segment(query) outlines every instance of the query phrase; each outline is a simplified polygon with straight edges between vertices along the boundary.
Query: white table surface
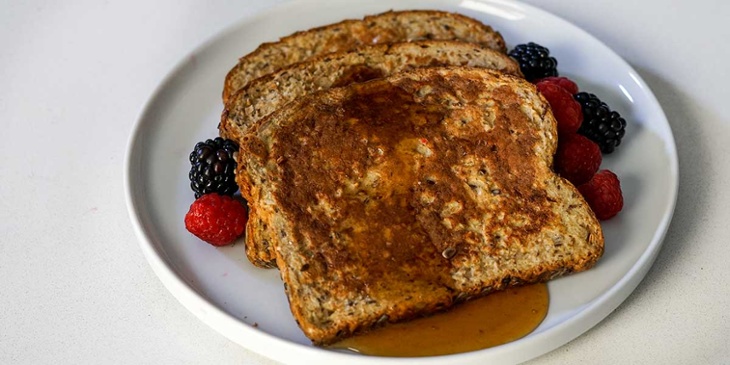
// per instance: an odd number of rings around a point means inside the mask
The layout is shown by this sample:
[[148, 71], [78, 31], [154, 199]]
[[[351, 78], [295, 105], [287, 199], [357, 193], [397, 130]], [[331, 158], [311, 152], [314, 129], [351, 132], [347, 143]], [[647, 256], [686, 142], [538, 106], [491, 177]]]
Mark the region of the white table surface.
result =
[[[143, 257], [129, 219], [123, 193], [123, 163], [129, 135], [142, 106], [164, 76], [186, 53], [227, 27], [280, 1], [81, 1], [4, 1], [0, 2], [0, 161], [0, 364], [83, 364], [88, 363], [153, 364], [274, 364], [228, 340], [195, 318], [165, 289]], [[628, 61], [652, 88], [668, 116], [679, 149], [680, 189], [675, 215], [657, 262], [635, 292], [605, 320], [569, 344], [528, 363], [539, 364], [730, 364], [730, 193], [730, 118], [724, 109], [730, 99], [730, 46], [730, 3], [712, 0], [678, 2], [622, 0], [579, 1], [529, 0], [534, 4], [565, 18], [596, 36]]]

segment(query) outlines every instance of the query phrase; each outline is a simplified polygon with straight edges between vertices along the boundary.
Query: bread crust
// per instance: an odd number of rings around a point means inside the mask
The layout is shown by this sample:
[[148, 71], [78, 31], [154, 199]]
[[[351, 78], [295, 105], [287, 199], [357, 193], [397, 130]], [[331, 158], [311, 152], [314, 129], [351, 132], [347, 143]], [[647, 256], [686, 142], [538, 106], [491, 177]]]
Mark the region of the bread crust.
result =
[[224, 105], [228, 103], [232, 95], [252, 80], [305, 60], [311, 57], [329, 53], [351, 50], [366, 45], [392, 43], [427, 39], [442, 40], [459, 40], [473, 43], [502, 52], [506, 51], [505, 43], [501, 35], [490, 27], [476, 20], [460, 14], [430, 10], [409, 10], [405, 11], [391, 11], [358, 19], [351, 19], [332, 24], [294, 33], [275, 42], [261, 44], [257, 49], [243, 57], [239, 61], [229, 72], [226, 77], [222, 96]]
[[402, 321], [447, 309], [460, 301], [512, 286], [543, 281], [592, 267], [603, 253], [603, 236], [600, 224], [575, 187], [552, 171], [552, 160], [557, 144], [556, 123], [547, 103], [530, 82], [484, 68], [421, 68], [385, 78], [309, 94], [275, 112], [251, 129], [241, 145], [252, 200], [259, 202], [257, 215], [268, 230], [293, 314], [304, 333], [319, 346], [386, 323]]

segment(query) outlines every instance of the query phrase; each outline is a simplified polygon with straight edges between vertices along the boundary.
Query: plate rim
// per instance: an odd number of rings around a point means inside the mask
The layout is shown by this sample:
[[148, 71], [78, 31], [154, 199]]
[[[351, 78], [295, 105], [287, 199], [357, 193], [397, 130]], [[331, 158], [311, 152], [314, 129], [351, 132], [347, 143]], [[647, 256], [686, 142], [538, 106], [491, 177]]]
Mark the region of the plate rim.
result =
[[[486, 351], [498, 357], [509, 353], [519, 361], [525, 361], [549, 352], [580, 336], [603, 320], [632, 294], [651, 268], [660, 251], [676, 207], [679, 185], [678, 156], [673, 132], [663, 109], [653, 92], [636, 70], [608, 46], [588, 32], [560, 16], [535, 6], [518, 1], [490, 0], [477, 0], [487, 3], [518, 5], [532, 12], [542, 13], [560, 20], [588, 36], [593, 42], [616, 56], [622, 67], [631, 72], [651, 104], [655, 105], [661, 123], [667, 127], [669, 134], [662, 138], [667, 152], [670, 178], [668, 189], [671, 196], [648, 246], [631, 267], [619, 280], [569, 319], [561, 322], [533, 336], [488, 349], [450, 355], [408, 358], [382, 357], [336, 352], [305, 345], [258, 330], [224, 311], [190, 286], [165, 259], [165, 254], [160, 251], [146, 228], [142, 216], [147, 210], [138, 202], [140, 186], [132, 180], [142, 178], [138, 172], [140, 166], [135, 164], [140, 152], [138, 146], [144, 139], [143, 132], [148, 126], [148, 117], [161, 94], [184, 67], [189, 56], [195, 54], [249, 22], [268, 17], [275, 13], [291, 8], [335, 0], [300, 0], [281, 3], [240, 19], [222, 30], [212, 35], [181, 58], [155, 87], [138, 114], [127, 142], [124, 164], [124, 192], [129, 217], [142, 252], [155, 273], [166, 288], [179, 302], [203, 322], [227, 338], [244, 347], [276, 361], [284, 361], [292, 356], [272, 356], [272, 351], [265, 351], [273, 345], [281, 352], [289, 352], [309, 358], [314, 355], [322, 361], [347, 361], [359, 364], [378, 364], [385, 361], [403, 364], [417, 364], [441, 363], [448, 360], [471, 362], [482, 360]], [[515, 347], [534, 347], [539, 341], [543, 343], [540, 351], [522, 349], [522, 356], [514, 355]], [[456, 4], [456, 8], [464, 9], [456, 2], [449, 0], [434, 0], [443, 5]], [[248, 342], [244, 344], [232, 333], [242, 333]], [[560, 339], [546, 345], [547, 337]], [[622, 290], [626, 294], [618, 294]]]

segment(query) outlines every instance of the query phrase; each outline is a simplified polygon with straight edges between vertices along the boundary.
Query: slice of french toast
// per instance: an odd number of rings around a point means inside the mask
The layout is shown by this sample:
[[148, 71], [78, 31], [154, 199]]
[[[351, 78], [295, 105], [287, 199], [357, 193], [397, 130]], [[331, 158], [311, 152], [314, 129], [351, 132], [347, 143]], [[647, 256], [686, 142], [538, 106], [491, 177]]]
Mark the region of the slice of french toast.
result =
[[488, 68], [515, 75], [521, 76], [519, 65], [511, 58], [503, 53], [471, 43], [456, 41], [417, 41], [366, 46], [351, 51], [334, 53], [312, 58], [253, 80], [247, 84], [232, 96], [223, 113], [219, 127], [221, 136], [232, 140], [245, 134], [251, 124], [267, 116], [290, 101], [312, 92], [369, 80], [420, 67], [447, 66], [464, 66]]
[[373, 327], [438, 312], [462, 300], [516, 285], [539, 282], [592, 267], [603, 254], [604, 241], [600, 224], [576, 188], [551, 170], [557, 142], [556, 123], [548, 104], [533, 85], [520, 78], [483, 68], [420, 68], [384, 78], [308, 94], [271, 114], [241, 140], [244, 175], [252, 199], [257, 202], [258, 216], [268, 230], [292, 312], [303, 332], [317, 345], [327, 344]]
[[454, 13], [431, 10], [410, 10], [406, 11], [391, 11], [358, 19], [352, 19], [299, 32], [282, 38], [276, 42], [264, 43], [255, 50], [242, 58], [229, 72], [226, 77], [222, 96], [224, 105], [228, 103], [230, 97], [250, 81], [315, 56], [335, 52], [351, 50], [365, 45], [380, 44], [429, 39], [440, 40], [459, 40], [478, 44], [502, 52], [506, 51], [505, 43], [501, 35], [490, 27], [472, 18]]
[[[521, 75], [518, 64], [505, 54], [471, 43], [451, 41], [418, 41], [412, 42], [368, 46], [349, 52], [343, 52], [317, 57], [251, 81], [233, 97], [224, 111], [219, 125], [220, 135], [226, 139], [238, 140], [244, 136], [252, 125], [288, 103], [312, 92], [386, 76], [399, 72], [420, 67], [444, 65], [449, 66], [465, 66], [489, 68], [516, 75]], [[250, 218], [245, 241], [247, 257], [257, 266], [268, 268], [275, 266], [274, 253], [270, 251], [270, 241], [259, 222], [255, 201], [250, 201]], [[244, 195], [248, 187], [239, 184]]]

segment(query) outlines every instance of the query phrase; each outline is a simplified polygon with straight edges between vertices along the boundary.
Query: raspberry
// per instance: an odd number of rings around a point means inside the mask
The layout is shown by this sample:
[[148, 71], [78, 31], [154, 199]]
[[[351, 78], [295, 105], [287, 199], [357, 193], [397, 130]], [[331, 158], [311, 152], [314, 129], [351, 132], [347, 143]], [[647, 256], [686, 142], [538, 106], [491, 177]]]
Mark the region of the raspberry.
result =
[[599, 168], [602, 161], [602, 157], [599, 146], [596, 143], [581, 135], [574, 133], [560, 136], [558, 140], [558, 146], [555, 158], [555, 170], [562, 176], [577, 186], [589, 181]]
[[535, 84], [544, 83], [542, 82], [554, 84], [562, 87], [572, 95], [578, 94], [579, 89], [576, 83], [566, 77], [554, 76], [552, 77], [547, 77], [537, 80]]
[[619, 180], [615, 174], [608, 170], [600, 170], [588, 183], [578, 186], [578, 189], [594, 212], [597, 218], [601, 220], [605, 220], [611, 218], [621, 211], [623, 204], [623, 199]]
[[220, 195], [216, 193], [210, 193], [202, 196], [194, 201], [185, 217], [185, 225], [187, 230], [202, 240], [207, 242], [215, 246], [222, 246], [231, 243], [238, 237], [242, 235], [248, 219], [246, 208], [240, 202], [229, 196]]
[[580, 127], [583, 120], [583, 116], [580, 104], [575, 100], [571, 94], [562, 87], [552, 82], [543, 82], [536, 85], [539, 92], [546, 98], [550, 105], [558, 125], [558, 134], [568, 134], [577, 132]]

